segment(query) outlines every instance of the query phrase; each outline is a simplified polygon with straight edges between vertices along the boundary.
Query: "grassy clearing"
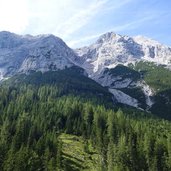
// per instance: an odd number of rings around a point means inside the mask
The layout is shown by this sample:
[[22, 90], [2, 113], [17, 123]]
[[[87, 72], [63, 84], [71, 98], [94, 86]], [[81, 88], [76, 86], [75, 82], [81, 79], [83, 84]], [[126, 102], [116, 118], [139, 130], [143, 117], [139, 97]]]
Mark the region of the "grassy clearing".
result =
[[65, 134], [61, 134], [59, 137], [62, 143], [62, 163], [64, 170], [77, 171], [81, 170], [86, 171], [96, 171], [100, 169], [98, 169], [99, 161], [99, 156], [95, 150], [91, 145], [89, 141], [85, 141], [82, 137], [80, 137], [73, 135]]

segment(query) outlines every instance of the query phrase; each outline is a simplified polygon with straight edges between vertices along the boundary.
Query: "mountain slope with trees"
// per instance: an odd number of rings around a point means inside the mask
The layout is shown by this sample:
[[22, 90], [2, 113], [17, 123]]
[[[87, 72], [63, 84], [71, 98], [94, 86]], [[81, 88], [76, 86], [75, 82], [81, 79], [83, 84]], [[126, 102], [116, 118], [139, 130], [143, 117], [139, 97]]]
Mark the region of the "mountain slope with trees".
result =
[[132, 66], [136, 71], [140, 72], [143, 78], [146, 82], [155, 92], [154, 96], [153, 98], [155, 102], [150, 110], [151, 110], [151, 112], [163, 118], [171, 120], [171, 71], [164, 66], [162, 65], [156, 66], [156, 64], [149, 62], [139, 62], [134, 65], [136, 66]]
[[[126, 108], [118, 109], [111, 107], [111, 94], [104, 88], [95, 82], [83, 76], [83, 71], [78, 68], [71, 68], [66, 70], [43, 73], [35, 72], [29, 75], [19, 75], [8, 80], [1, 85], [0, 92], [0, 170], [7, 171], [20, 171], [24, 170], [29, 171], [42, 170], [47, 170], [51, 171], [58, 170], [66, 170], [70, 171], [75, 170], [121, 170], [137, 171], [150, 170], [171, 170], [171, 123], [160, 119], [142, 111]], [[73, 152], [70, 148], [76, 149]], [[80, 84], [84, 81], [84, 85]], [[80, 81], [80, 74], [82, 79]]]

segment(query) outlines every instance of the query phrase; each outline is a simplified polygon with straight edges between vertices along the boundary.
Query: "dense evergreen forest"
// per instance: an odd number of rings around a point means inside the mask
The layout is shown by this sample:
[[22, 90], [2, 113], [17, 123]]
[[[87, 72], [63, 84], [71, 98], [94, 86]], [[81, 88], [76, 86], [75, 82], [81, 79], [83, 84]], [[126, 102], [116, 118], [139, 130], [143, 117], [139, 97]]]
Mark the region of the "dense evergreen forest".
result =
[[22, 75], [14, 77], [3, 83], [0, 88], [0, 170], [5, 171], [70, 171], [74, 170], [101, 171], [171, 171], [171, 123], [153, 116], [147, 113], [126, 108], [120, 109], [113, 107], [112, 96], [107, 90], [85, 76], [82, 70], [78, 69], [68, 69], [61, 71], [43, 73], [39, 72], [28, 75]]

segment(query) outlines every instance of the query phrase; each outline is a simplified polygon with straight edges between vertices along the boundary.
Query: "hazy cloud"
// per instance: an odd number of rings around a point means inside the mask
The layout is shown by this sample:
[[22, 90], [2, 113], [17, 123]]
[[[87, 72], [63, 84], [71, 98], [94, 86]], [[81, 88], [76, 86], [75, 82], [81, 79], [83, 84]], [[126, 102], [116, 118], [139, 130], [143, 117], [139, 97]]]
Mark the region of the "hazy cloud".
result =
[[20, 33], [25, 30], [29, 23], [28, 18], [29, 13], [27, 7], [27, 2], [24, 0], [17, 0], [13, 1], [9, 0], [0, 0], [0, 30], [8, 30], [13, 32]]
[[83, 0], [0, 0], [0, 31], [5, 30], [18, 33], [19, 34], [45, 34], [50, 33], [60, 37], [65, 41], [71, 46], [81, 46], [89, 41], [89, 43], [103, 33], [110, 31], [127, 34], [132, 33], [137, 34], [143, 34], [147, 33], [146, 37], [147, 36], [157, 37], [157, 35], [162, 34], [164, 38], [168, 41], [168, 35], [170, 35], [170, 31], [171, 23], [170, 19], [171, 15], [170, 9], [171, 1], [167, 1], [167, 3], [163, 1], [152, 0], [147, 2], [147, 0], [138, 0], [140, 1], [132, 0]]
[[59, 34], [59, 35], [63, 35], [64, 38], [67, 38], [71, 34], [81, 28], [85, 25], [88, 24], [92, 17], [95, 16], [108, 1], [109, 0], [94, 0], [89, 4], [87, 8], [84, 7], [78, 11], [65, 22], [60, 25], [57, 28], [55, 32]]

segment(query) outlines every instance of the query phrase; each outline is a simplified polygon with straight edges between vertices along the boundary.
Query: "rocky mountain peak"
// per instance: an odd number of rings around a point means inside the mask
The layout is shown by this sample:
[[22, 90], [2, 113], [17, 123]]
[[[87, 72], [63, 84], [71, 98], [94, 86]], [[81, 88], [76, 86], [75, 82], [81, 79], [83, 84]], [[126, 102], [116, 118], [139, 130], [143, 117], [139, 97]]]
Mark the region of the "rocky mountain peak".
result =
[[62, 39], [50, 34], [33, 36], [31, 35], [26, 35], [22, 36], [12, 33], [3, 31], [5, 32], [0, 32], [0, 80], [10, 77], [18, 73], [28, 73], [31, 71], [43, 71], [41, 72], [61, 70], [76, 65], [83, 68], [88, 74], [88, 76], [103, 86], [108, 87], [110, 92], [114, 95], [116, 101], [122, 103], [139, 108], [142, 106], [137, 99], [126, 94], [128, 92], [121, 91], [121, 89], [140, 89], [143, 94], [144, 94], [144, 102], [149, 109], [153, 104], [153, 99], [150, 98], [153, 96], [153, 90], [144, 81], [139, 72], [129, 68], [127, 64], [134, 64], [145, 61], [152, 62], [170, 67], [171, 65], [171, 48], [151, 39], [141, 36], [132, 37], [119, 35], [113, 32], [109, 32], [100, 36], [96, 42], [89, 46], [77, 49], [75, 51], [69, 48]]
[[130, 63], [134, 63], [141, 60], [153, 62], [159, 64], [171, 66], [171, 48], [167, 46], [163, 45], [156, 41], [142, 36], [138, 36], [134, 37], [124, 36], [117, 34], [113, 32], [109, 32], [105, 34], [99, 37], [99, 38], [96, 42], [88, 47], [80, 48], [76, 50], [76, 52], [83, 60], [84, 58], [84, 63], [82, 60], [82, 66], [86, 69], [87, 67], [90, 73], [91, 71], [90, 75], [92, 75], [92, 73], [97, 73], [101, 72], [104, 68], [112, 68], [119, 64], [127, 65]]
[[67, 46], [63, 40], [53, 35], [43, 35], [33, 36], [29, 35], [23, 36], [18, 35], [8, 32], [0, 32], [0, 77], [1, 81], [2, 79], [13, 75], [17, 73], [18, 72], [27, 72], [31, 70], [40, 71], [45, 72], [43, 71], [53, 70], [64, 69], [65, 67], [69, 67], [74, 65], [69, 57], [73, 57], [74, 59], [75, 54], [72, 49], [71, 49]]
[[20, 36], [16, 34], [5, 31], [1, 31], [3, 32], [0, 32], [0, 48], [2, 49], [6, 48], [8, 49], [15, 48], [19, 46], [23, 43], [23, 41], [21, 37], [22, 36]]
[[113, 40], [117, 40], [117, 39], [121, 38], [121, 36], [117, 34], [116, 34], [113, 32], [108, 32], [99, 37], [97, 41], [96, 42], [97, 44], [101, 44], [107, 42], [109, 42]]
[[134, 39], [128, 36], [117, 34], [113, 32], [108, 32], [106, 33], [99, 37], [99, 38], [96, 42], [96, 44], [105, 44], [109, 43], [107, 44], [123, 43], [133, 43], [134, 41]]

